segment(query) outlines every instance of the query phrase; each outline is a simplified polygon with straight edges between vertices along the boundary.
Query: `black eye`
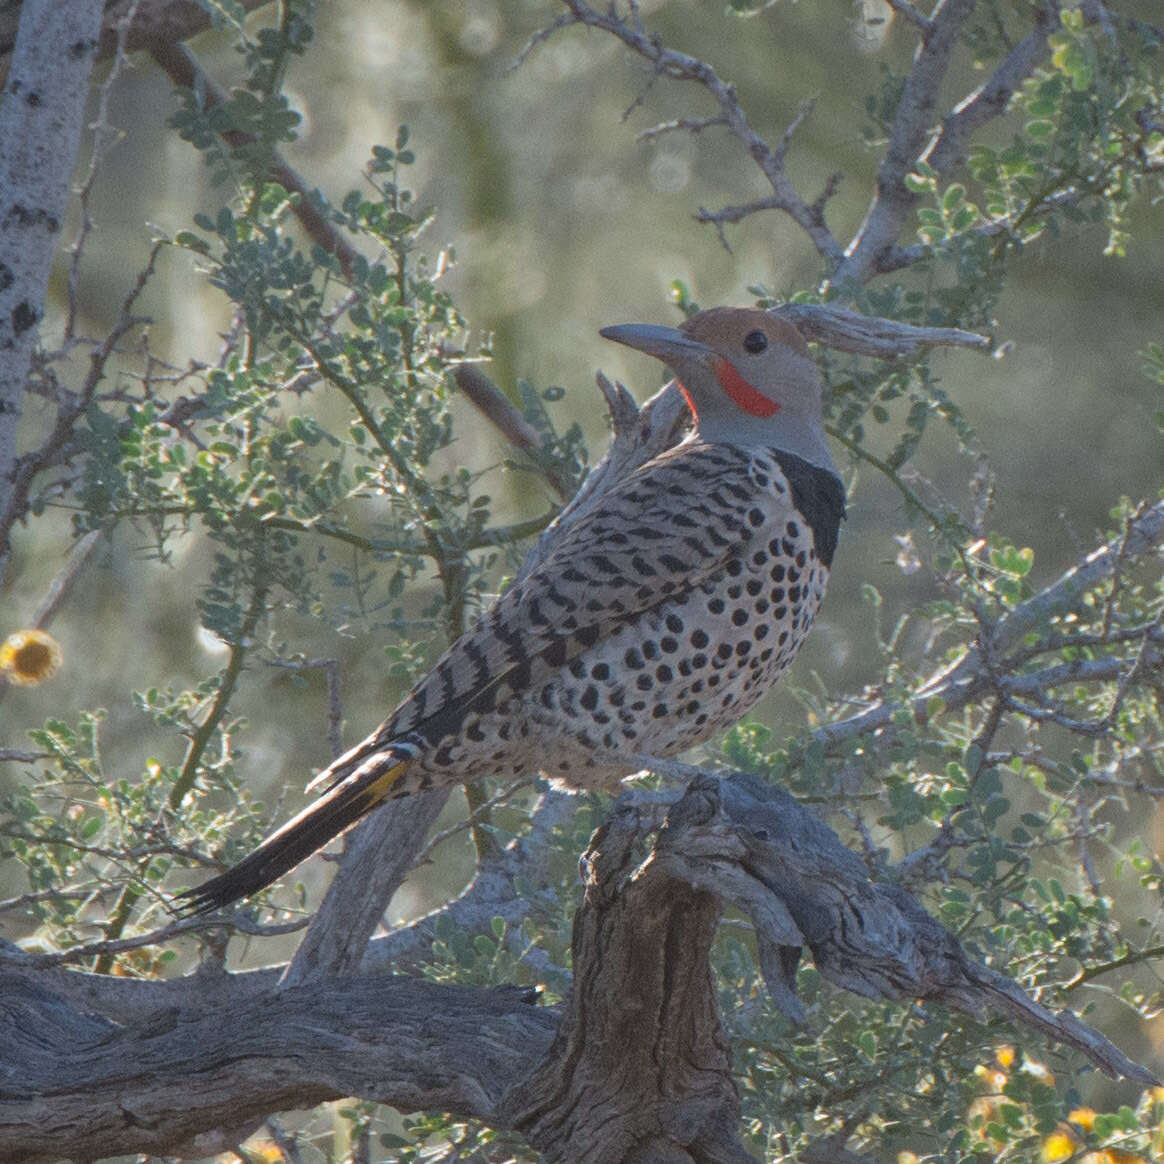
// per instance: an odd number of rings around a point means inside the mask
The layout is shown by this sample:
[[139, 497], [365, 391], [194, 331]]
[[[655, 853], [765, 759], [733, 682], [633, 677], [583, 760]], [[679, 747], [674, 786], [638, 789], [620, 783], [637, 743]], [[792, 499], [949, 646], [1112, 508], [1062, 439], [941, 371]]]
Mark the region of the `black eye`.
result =
[[743, 345], [746, 351], [752, 354], [757, 354], [765, 350], [768, 345], [768, 339], [764, 332], [758, 329], [752, 331], [746, 335], [743, 341]]

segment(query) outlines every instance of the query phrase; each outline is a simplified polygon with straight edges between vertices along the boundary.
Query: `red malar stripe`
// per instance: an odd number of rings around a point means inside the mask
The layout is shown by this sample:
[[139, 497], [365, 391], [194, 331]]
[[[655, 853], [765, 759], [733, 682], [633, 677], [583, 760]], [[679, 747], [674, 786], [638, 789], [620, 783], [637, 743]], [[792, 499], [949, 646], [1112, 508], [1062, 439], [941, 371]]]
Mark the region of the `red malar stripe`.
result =
[[736, 368], [727, 359], [720, 359], [716, 365], [716, 374], [721, 386], [734, 403], [746, 412], [754, 416], [765, 418], [773, 415], [780, 409], [780, 405], [761, 393], [740, 375]]

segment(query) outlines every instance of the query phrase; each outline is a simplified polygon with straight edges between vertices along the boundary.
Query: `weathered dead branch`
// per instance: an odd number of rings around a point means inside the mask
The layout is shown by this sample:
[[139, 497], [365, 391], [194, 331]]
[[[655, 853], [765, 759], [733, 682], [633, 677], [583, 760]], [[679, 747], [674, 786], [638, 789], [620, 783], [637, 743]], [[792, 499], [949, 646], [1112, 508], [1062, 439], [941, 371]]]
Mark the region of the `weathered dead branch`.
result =
[[[205, 971], [196, 994], [173, 1006], [173, 995], [121, 1024], [78, 1001], [90, 974], [43, 976], [11, 966], [0, 978], [0, 1162], [123, 1154], [204, 1155], [236, 1145], [270, 1112], [352, 1095], [409, 1110], [440, 1109], [518, 1130], [551, 1161], [592, 1164], [655, 1160], [709, 1164], [751, 1159], [736, 1138], [738, 1106], [728, 1043], [716, 1006], [709, 952], [721, 912], [730, 903], [749, 915], [773, 1002], [797, 1022], [814, 1021], [795, 997], [795, 967], [806, 952], [826, 979], [856, 995], [928, 1002], [1006, 1018], [1079, 1052], [1107, 1073], [1151, 1085], [1153, 1076], [1072, 1015], [1054, 1013], [1029, 999], [1012, 980], [968, 957], [954, 938], [900, 886], [871, 880], [861, 860], [793, 797], [750, 776], [699, 776], [672, 808], [651, 845], [659, 806], [621, 802], [594, 835], [582, 865], [586, 892], [573, 933], [574, 987], [560, 1012], [535, 1006], [528, 992], [447, 987], [373, 974], [338, 978], [315, 975], [291, 988], [263, 976]], [[163, 1000], [164, 983], [123, 983]]]

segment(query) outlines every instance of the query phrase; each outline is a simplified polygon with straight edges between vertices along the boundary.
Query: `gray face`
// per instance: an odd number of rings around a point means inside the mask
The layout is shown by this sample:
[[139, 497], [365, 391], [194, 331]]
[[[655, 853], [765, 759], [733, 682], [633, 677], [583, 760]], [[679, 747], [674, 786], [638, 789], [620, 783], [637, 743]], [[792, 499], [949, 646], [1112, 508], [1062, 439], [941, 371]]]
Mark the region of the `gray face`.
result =
[[705, 440], [742, 447], [782, 448], [818, 466], [835, 471], [821, 420], [821, 381], [803, 339], [790, 326], [758, 310], [718, 308], [691, 317], [681, 330], [652, 324], [628, 324], [603, 329], [600, 335], [661, 359], [677, 377], [695, 411], [698, 434]]

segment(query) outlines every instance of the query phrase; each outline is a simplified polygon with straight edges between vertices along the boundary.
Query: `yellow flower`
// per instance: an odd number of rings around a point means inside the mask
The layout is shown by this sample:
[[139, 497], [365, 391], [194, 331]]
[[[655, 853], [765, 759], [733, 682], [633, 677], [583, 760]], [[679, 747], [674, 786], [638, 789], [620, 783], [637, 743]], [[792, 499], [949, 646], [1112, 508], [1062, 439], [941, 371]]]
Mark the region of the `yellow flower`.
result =
[[9, 682], [19, 685], [32, 686], [41, 683], [57, 671], [63, 660], [63, 654], [57, 642], [46, 632], [36, 629], [26, 629], [10, 634], [0, 647], [0, 671]]
[[1042, 1151], [1042, 1159], [1048, 1164], [1055, 1164], [1072, 1156], [1075, 1150], [1075, 1143], [1067, 1133], [1058, 1131], [1048, 1136], [1043, 1142]]
[[998, 1065], [1004, 1069], [1010, 1069], [1014, 1064], [1016, 1056], [1014, 1046], [1003, 1045], [996, 1048], [995, 1057]]
[[1067, 1118], [1071, 1122], [1084, 1129], [1090, 1131], [1094, 1126], [1097, 1114], [1093, 1109], [1087, 1108], [1077, 1108], [1070, 1112]]

